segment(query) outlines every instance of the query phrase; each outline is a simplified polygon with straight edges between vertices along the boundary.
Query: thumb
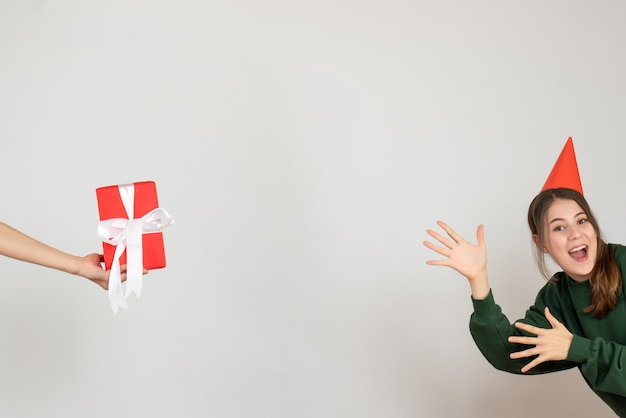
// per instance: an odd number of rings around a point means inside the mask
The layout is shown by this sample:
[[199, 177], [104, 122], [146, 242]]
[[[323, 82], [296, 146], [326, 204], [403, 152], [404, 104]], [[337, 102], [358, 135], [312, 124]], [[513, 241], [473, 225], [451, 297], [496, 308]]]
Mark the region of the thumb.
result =
[[477, 229], [477, 233], [476, 234], [477, 238], [477, 242], [479, 246], [484, 245], [484, 225], [482, 224], [480, 224]]
[[546, 318], [553, 328], [556, 328], [561, 326], [562, 325], [551, 313], [548, 307], [546, 305], [544, 312]]

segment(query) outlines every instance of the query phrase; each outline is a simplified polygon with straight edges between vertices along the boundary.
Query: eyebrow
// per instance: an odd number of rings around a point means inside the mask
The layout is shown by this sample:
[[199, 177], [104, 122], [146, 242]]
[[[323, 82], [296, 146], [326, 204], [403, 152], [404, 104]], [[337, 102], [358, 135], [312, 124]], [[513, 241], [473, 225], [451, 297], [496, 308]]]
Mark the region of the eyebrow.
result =
[[[549, 222], [549, 225], [553, 223], [553, 222], [560, 221], [565, 221], [565, 219], [561, 218], [555, 218]], [[585, 215], [587, 214], [583, 211], [578, 213], [573, 217], [576, 218], [581, 215]]]

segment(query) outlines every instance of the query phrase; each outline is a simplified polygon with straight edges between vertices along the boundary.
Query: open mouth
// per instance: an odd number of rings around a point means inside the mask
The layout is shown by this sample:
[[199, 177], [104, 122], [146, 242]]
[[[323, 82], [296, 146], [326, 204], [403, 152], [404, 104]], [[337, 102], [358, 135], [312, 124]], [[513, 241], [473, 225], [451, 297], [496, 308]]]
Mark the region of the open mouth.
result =
[[570, 250], [569, 251], [570, 256], [576, 260], [580, 260], [585, 258], [587, 254], [588, 249], [586, 245], [581, 245], [583, 246], [576, 247]]

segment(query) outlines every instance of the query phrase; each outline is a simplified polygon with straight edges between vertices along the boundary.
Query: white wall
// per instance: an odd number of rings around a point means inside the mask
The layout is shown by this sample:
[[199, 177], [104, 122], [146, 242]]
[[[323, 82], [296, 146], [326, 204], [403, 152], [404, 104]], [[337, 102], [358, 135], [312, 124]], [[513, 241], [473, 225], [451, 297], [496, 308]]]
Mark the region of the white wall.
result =
[[81, 278], [0, 258], [0, 416], [23, 417], [395, 417], [612, 416], [575, 371], [539, 377], [512, 376], [493, 370], [476, 350], [467, 328], [471, 305], [466, 281], [450, 270], [426, 266], [425, 230], [442, 218], [470, 238], [479, 223], [486, 223], [492, 285], [497, 299], [512, 320], [522, 315], [543, 283], [533, 264], [525, 218], [527, 205], [542, 185], [568, 136], [573, 135], [586, 194], [610, 240], [624, 242], [626, 200], [620, 192], [626, 112], [626, 5], [620, 1], [418, 1], [414, 0], [318, 1], [11, 1], [0, 1], [1, 220], [43, 241], [72, 253], [99, 251], [95, 187], [148, 179], [156, 180], [161, 203], [177, 220], [165, 233], [168, 267], [147, 275], [141, 300], [130, 299], [131, 310], [112, 315], [106, 293]]

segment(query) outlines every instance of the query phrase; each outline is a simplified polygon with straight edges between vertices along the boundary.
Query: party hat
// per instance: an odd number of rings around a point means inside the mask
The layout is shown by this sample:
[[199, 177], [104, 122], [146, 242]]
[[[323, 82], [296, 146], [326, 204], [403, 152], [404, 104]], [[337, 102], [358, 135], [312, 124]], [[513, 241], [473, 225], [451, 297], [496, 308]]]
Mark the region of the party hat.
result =
[[566, 188], [573, 189], [583, 194], [582, 186], [578, 169], [572, 138], [570, 137], [567, 141], [562, 151], [542, 189], [542, 191], [556, 188]]

